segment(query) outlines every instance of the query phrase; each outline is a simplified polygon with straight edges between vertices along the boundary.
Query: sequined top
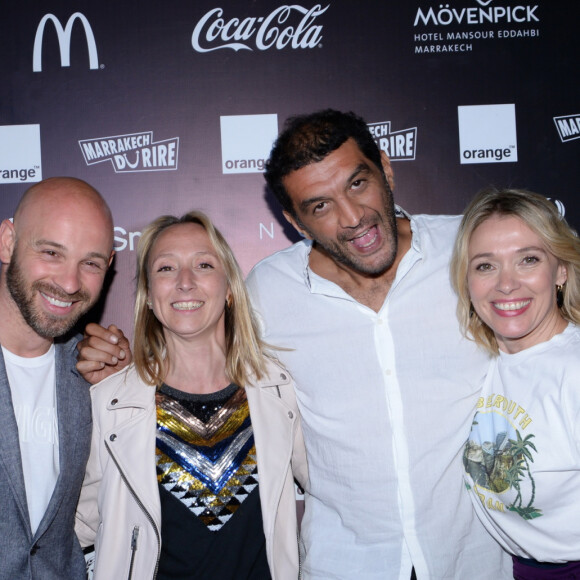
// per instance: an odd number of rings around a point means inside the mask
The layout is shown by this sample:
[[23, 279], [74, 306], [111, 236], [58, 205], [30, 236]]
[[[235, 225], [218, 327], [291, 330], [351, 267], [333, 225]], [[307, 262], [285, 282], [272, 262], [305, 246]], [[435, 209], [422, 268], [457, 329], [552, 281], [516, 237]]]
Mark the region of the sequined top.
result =
[[181, 577], [194, 574], [196, 579], [236, 578], [269, 579], [270, 575], [267, 563], [258, 488], [258, 470], [252, 425], [245, 390], [232, 384], [219, 392], [203, 395], [185, 393], [164, 385], [156, 395], [157, 415], [156, 459], [162, 511], [162, 551], [158, 579]]

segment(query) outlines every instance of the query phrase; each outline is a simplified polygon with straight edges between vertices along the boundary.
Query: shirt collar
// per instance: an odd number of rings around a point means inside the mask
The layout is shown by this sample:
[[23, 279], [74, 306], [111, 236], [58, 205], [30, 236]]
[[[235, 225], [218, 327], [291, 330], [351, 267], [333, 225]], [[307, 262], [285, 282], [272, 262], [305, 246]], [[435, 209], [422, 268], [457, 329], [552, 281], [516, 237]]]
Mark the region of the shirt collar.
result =
[[[311, 293], [319, 293], [355, 300], [336, 284], [318, 275], [311, 270], [309, 266], [309, 258], [313, 244], [312, 240], [304, 240], [300, 243], [304, 244], [303, 261], [303, 275], [305, 284]], [[399, 206], [395, 204], [395, 218], [408, 218], [411, 224], [412, 238], [411, 247], [399, 265], [396, 278], [399, 279], [410, 269], [415, 262], [421, 258], [421, 248], [420, 233], [418, 230], [418, 225], [411, 214]]]
[[412, 236], [411, 246], [410, 250], [412, 250], [421, 254], [421, 244], [420, 233], [418, 230], [418, 225], [416, 221], [411, 214], [399, 206], [395, 204], [395, 218], [405, 218], [410, 221]]

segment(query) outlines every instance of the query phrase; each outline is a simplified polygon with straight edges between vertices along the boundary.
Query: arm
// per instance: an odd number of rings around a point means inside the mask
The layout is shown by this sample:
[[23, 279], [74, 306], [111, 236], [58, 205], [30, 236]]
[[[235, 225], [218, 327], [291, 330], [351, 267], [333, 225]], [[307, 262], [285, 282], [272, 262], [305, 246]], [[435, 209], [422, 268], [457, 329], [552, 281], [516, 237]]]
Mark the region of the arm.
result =
[[95, 384], [129, 365], [133, 359], [129, 342], [122, 330], [111, 324], [107, 329], [95, 323], [91, 323], [86, 326], [84, 337], [76, 346], [79, 352], [77, 365], [77, 369], [84, 379], [90, 383]]

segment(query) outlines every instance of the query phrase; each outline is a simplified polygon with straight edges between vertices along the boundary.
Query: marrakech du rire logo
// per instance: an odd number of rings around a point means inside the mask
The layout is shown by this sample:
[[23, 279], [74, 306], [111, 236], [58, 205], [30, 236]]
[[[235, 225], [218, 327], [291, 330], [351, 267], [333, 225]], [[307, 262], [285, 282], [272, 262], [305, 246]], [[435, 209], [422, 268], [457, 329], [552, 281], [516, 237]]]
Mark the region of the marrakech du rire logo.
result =
[[110, 161], [116, 173], [159, 171], [176, 170], [178, 159], [179, 137], [169, 139], [157, 142], [153, 141], [153, 131], [81, 140], [79, 144], [84, 158], [88, 166], [103, 162]]
[[395, 131], [391, 131], [391, 121], [367, 124], [370, 131], [378, 147], [388, 155], [391, 161], [397, 161], [414, 160], [416, 152], [417, 131], [417, 127]]
[[559, 135], [562, 142], [568, 142], [580, 138], [580, 114], [576, 114], [574, 115], [567, 115], [554, 117], [554, 122]]

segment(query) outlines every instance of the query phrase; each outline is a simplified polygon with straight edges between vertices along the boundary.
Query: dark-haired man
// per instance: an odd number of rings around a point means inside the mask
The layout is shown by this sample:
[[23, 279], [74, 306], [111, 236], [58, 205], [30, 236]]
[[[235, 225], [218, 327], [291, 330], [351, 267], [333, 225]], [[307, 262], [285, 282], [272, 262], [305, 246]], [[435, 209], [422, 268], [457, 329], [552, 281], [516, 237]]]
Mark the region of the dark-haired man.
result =
[[23, 196], [15, 212], [13, 222], [5, 219], [0, 226], [0, 346], [0, 419], [2, 426], [0, 441], [0, 580], [82, 580], [86, 578], [84, 558], [74, 531], [74, 516], [90, 447], [91, 421], [88, 385], [76, 372], [75, 338], [57, 340], [72, 329], [79, 317], [89, 310], [98, 298], [113, 255], [113, 224], [109, 208], [98, 192], [81, 180], [70, 178], [51, 178], [34, 185]]
[[455, 314], [456, 299], [449, 285], [447, 268], [458, 218], [445, 216], [409, 216], [394, 206], [391, 190], [392, 172], [387, 157], [379, 151], [363, 120], [353, 115], [330, 110], [290, 119], [275, 145], [266, 168], [267, 182], [283, 207], [286, 219], [307, 239], [262, 261], [252, 271], [247, 282], [255, 305], [264, 322], [265, 340], [290, 349], [279, 354], [295, 377], [308, 455], [310, 479], [302, 530], [303, 577], [318, 580], [362, 578], [366, 580], [425, 579], [496, 579], [510, 577], [507, 560], [476, 519], [461, 480], [461, 453], [469, 431], [486, 359], [461, 336]]

